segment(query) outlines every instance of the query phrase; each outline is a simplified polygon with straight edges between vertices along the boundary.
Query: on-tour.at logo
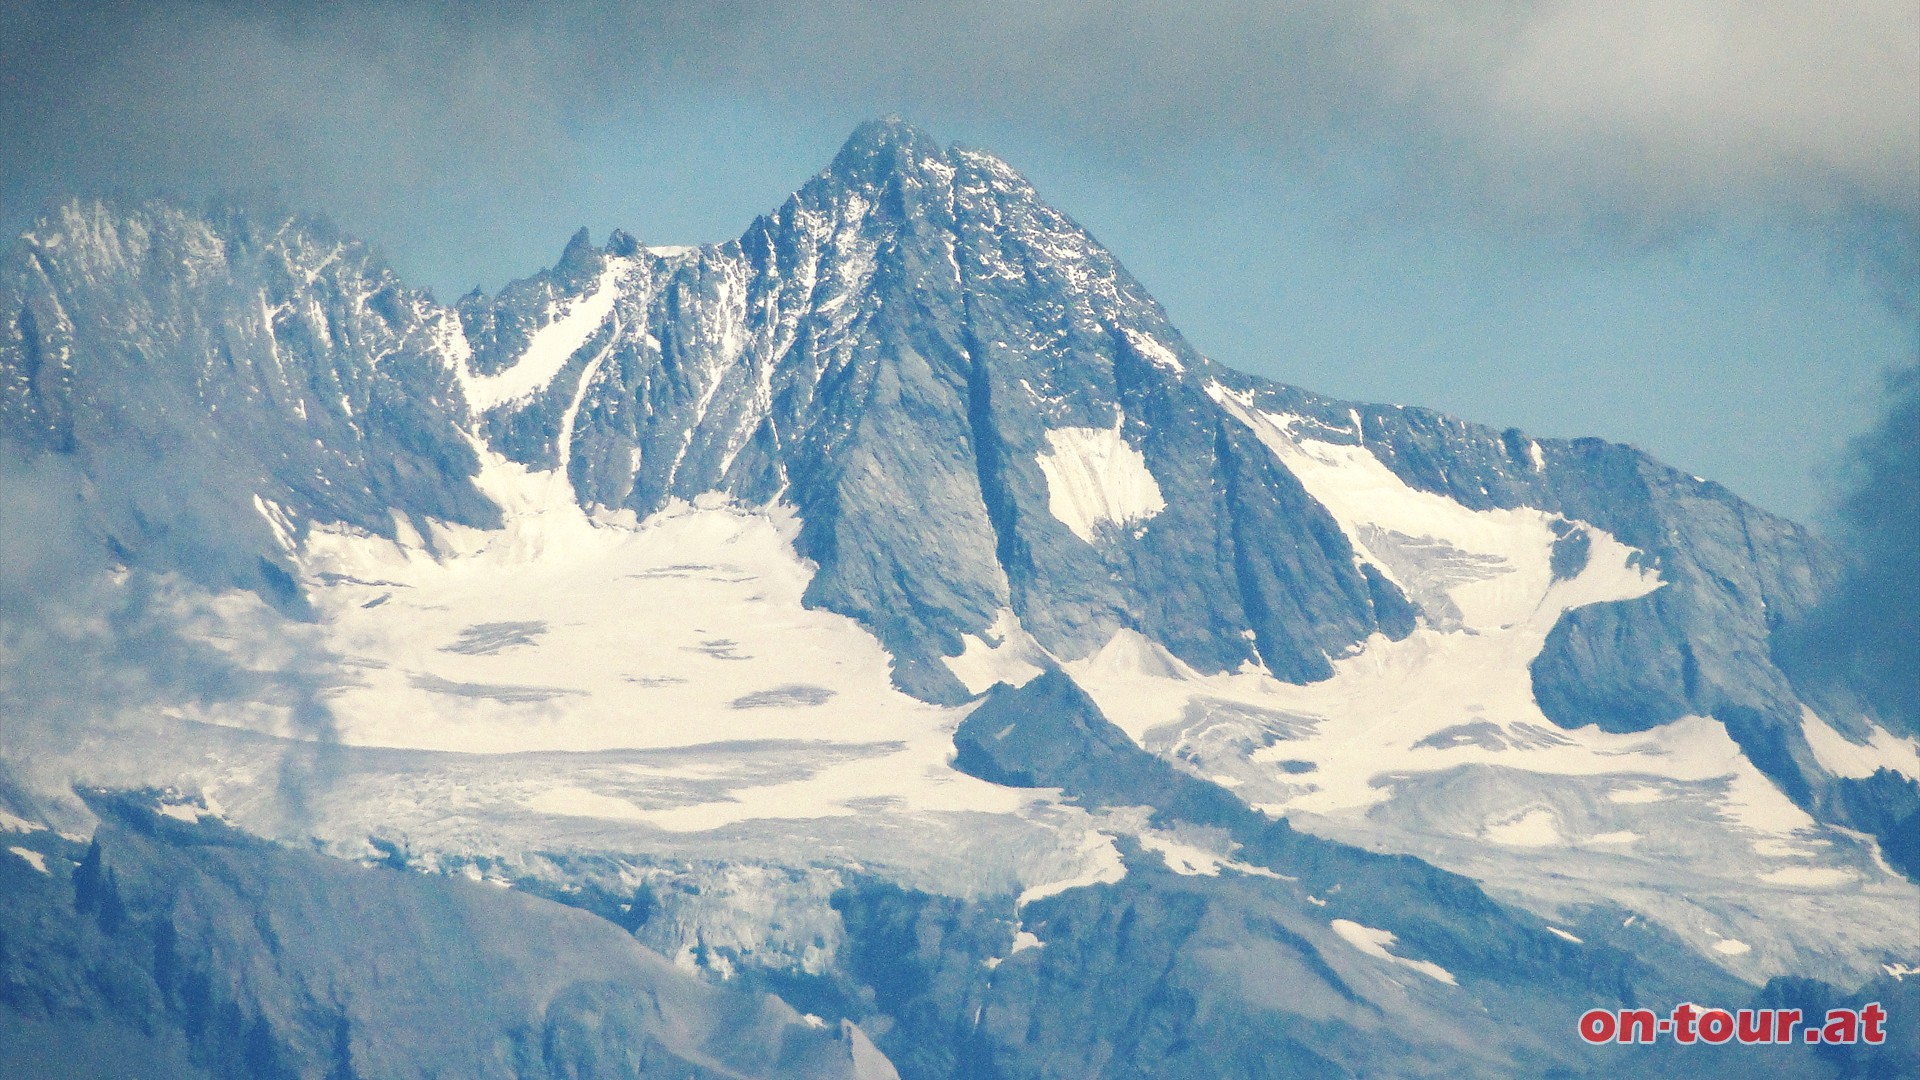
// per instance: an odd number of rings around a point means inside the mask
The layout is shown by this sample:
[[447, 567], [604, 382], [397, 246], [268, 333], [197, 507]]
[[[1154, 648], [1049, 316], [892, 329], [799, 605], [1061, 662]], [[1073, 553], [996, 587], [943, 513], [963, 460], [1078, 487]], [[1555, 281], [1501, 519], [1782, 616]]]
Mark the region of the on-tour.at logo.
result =
[[1668, 1035], [1677, 1043], [1717, 1045], [1733, 1042], [1742, 1045], [1794, 1044], [1796, 1030], [1801, 1030], [1799, 1041], [1809, 1044], [1884, 1044], [1887, 1013], [1878, 1001], [1856, 1008], [1832, 1008], [1816, 1023], [1799, 1009], [1744, 1009], [1701, 1008], [1691, 1003], [1681, 1003], [1663, 1018], [1650, 1009], [1590, 1009], [1578, 1021], [1579, 1036], [1588, 1043], [1651, 1044]]

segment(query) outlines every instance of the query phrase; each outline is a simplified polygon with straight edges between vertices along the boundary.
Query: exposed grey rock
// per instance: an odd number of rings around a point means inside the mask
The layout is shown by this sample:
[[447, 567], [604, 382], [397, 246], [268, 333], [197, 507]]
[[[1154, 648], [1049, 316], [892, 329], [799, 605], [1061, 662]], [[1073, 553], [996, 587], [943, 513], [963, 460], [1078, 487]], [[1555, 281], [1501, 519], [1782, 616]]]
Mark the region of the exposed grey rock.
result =
[[93, 525], [121, 559], [162, 569], [182, 569], [211, 585], [249, 588], [297, 608], [298, 593], [281, 564], [282, 550], [253, 501], [261, 497], [285, 508], [296, 530], [311, 522], [340, 522], [391, 537], [395, 516], [492, 526], [500, 514], [471, 483], [477, 460], [458, 428], [465, 408], [454, 380], [429, 338], [429, 298], [406, 287], [360, 243], [339, 238], [323, 222], [218, 208], [203, 213], [157, 202], [131, 204], [73, 201], [55, 207], [15, 244], [0, 276], [0, 441], [73, 459], [85, 479], [84, 496]]
[[9, 898], [0, 920], [0, 1061], [47, 1061], [49, 1077], [121, 1076], [125, 1072], [86, 1072], [101, 1047], [151, 1047], [154, 1077], [474, 1078], [839, 1077], [874, 1076], [873, 1050], [860, 1035], [807, 1024], [788, 1006], [765, 994], [705, 984], [639, 945], [615, 925], [580, 910], [466, 880], [369, 869], [256, 841], [211, 820], [189, 825], [154, 814], [135, 796], [95, 796], [91, 804], [106, 819], [89, 848], [49, 839], [71, 871], [51, 875], [4, 865]]
[[[257, 592], [287, 613], [304, 609], [280, 534], [332, 526], [433, 539], [432, 521], [490, 528], [502, 517], [476, 484], [483, 452], [564, 474], [582, 505], [647, 513], [716, 494], [797, 512], [796, 548], [816, 566], [805, 601], [861, 621], [893, 654], [895, 682], [925, 700], [961, 704], [968, 694], [942, 661], [1009, 611], [1055, 658], [1078, 659], [1132, 629], [1208, 674], [1255, 662], [1283, 680], [1316, 681], [1369, 637], [1461, 622], [1442, 585], [1502, 570], [1430, 537], [1367, 531], [1374, 556], [1428, 570], [1407, 592], [1357, 555], [1340, 526], [1268, 447], [1208, 394], [1214, 383], [1364, 446], [1407, 484], [1477, 509], [1532, 507], [1563, 517], [1549, 560], [1557, 580], [1581, 573], [1600, 528], [1637, 549], [1666, 584], [1647, 596], [1569, 611], [1531, 667], [1533, 694], [1554, 724], [1640, 732], [1690, 714], [1713, 715], [1779, 787], [1819, 818], [1873, 832], [1894, 864], [1914, 874], [1920, 786], [1891, 772], [1839, 779], [1820, 769], [1799, 729], [1799, 701], [1851, 701], [1845, 687], [1801, 685], [1775, 662], [1776, 634], [1811, 611], [1838, 571], [1809, 532], [1615, 443], [1529, 439], [1418, 410], [1340, 402], [1228, 370], [1199, 357], [1109, 253], [999, 160], [888, 121], [862, 126], [825, 171], [736, 240], [675, 253], [576, 233], [553, 269], [446, 308], [405, 287], [364, 248], [307, 219], [228, 209], [74, 201], [51, 210], [0, 264], [0, 449], [39, 462], [114, 563]], [[869, 1028], [909, 1076], [1495, 1075], [1615, 1069], [1521, 1028], [1552, 1030], [1595, 1001], [1735, 1000], [1744, 990], [1662, 933], [1594, 911], [1571, 943], [1451, 873], [1296, 833], [1181, 764], [1273, 750], [1324, 720], [1202, 697], [1137, 747], [1057, 668], [1019, 689], [992, 689], [955, 733], [959, 766], [996, 784], [1059, 788], [1083, 807], [1225, 839], [1246, 871], [1191, 877], [1130, 843], [1128, 879], [1016, 906], [1011, 897], [938, 898], [866, 880], [837, 895], [845, 956], [822, 974], [754, 966], [747, 946], [711, 947], [747, 980]], [[113, 800], [93, 855], [35, 831], [28, 851], [84, 867], [79, 887], [0, 853], [24, 900], [0, 913], [1, 1037], [41, 1047], [51, 1031], [153, 1063], [155, 1076], [421, 1075], [420, 1047], [432, 1045], [447, 1075], [622, 1076], [665, 1065], [696, 1075], [839, 1075], [878, 1070], [860, 1028], [806, 1026], [769, 998], [690, 981], [620, 933], [678, 942], [696, 901], [565, 892], [603, 923], [484, 886], [367, 871], [138, 813]], [[1458, 976], [1458, 990], [1420, 984], [1409, 1005], [1327, 932], [1333, 916], [1393, 932], [1406, 952]], [[617, 797], [722, 800], [732, 784], [792, 779], [773, 753], [739, 775], [621, 775]], [[473, 389], [510, 370], [555, 324], [601, 305], [545, 382], [498, 401]], [[1462, 719], [1423, 747], [1554, 745], [1559, 731]], [[427, 647], [477, 657], [532, 645], [545, 623], [481, 623]], [[414, 676], [415, 687], [497, 702], [539, 704], [577, 691]], [[793, 682], [728, 691], [737, 709], [825, 705], [828, 689]], [[1131, 502], [1063, 480], [1123, 461]], [[642, 576], [733, 581], [740, 570], [715, 561], [636, 570]], [[1265, 797], [1313, 782], [1312, 763], [1281, 761]], [[1799, 1048], [1764, 1059], [1780, 1076], [1822, 1074]], [[748, 661], [738, 641], [716, 635], [687, 647], [717, 660]], [[403, 837], [378, 836], [390, 864], [416, 869]], [[1737, 1075], [1752, 1062], [1729, 1053], [1708, 1064]], [[1648, 1076], [1700, 1068], [1652, 1058]], [[1046, 943], [1014, 952], [1020, 928]]]

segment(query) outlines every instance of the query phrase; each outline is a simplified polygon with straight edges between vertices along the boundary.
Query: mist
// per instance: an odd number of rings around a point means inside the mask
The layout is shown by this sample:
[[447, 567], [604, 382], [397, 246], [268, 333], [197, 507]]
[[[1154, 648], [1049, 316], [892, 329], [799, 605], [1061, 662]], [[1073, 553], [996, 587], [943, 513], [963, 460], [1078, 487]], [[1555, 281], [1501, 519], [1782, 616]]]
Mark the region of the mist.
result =
[[1862, 707], [1900, 734], [1920, 736], [1920, 665], [1915, 664], [1916, 641], [1920, 641], [1920, 483], [1920, 363], [1888, 376], [1885, 412], [1876, 426], [1854, 443], [1848, 465], [1848, 488], [1837, 509], [1835, 534], [1846, 560], [1842, 579], [1818, 609], [1786, 635], [1781, 652], [1796, 674], [1818, 692], [1841, 691], [1835, 701], [1841, 708]]
[[543, 196], [597, 163], [608, 130], [644, 126], [690, 102], [746, 101], [784, 116], [829, 116], [834, 126], [890, 111], [942, 129], [992, 129], [1070, 145], [1122, 173], [1177, 169], [1189, 156], [1237, 147], [1292, 173], [1390, 167], [1397, 199], [1441, 201], [1502, 227], [1598, 229], [1650, 236], [1704, 212], [1920, 215], [1920, 11], [1901, 1], [1827, 5], [1635, 0], [1594, 13], [1553, 3], [1101, 3], [870, 4], [866, 2], [566, 5], [136, 3], [83, 5], [27, 0], [0, 17], [0, 197], [14, 222], [55, 191], [110, 189], [187, 193], [270, 190], [296, 207], [326, 210], [350, 230], [400, 247], [452, 243], [458, 228], [513, 233], [498, 220], [541, 216]]
[[[166, 739], [171, 717], [201, 715], [229, 707], [280, 715], [291, 738], [277, 763], [280, 812], [293, 823], [310, 819], [312, 803], [337, 774], [339, 731], [325, 694], [335, 678], [330, 657], [306, 628], [259, 602], [220, 596], [179, 573], [128, 565], [89, 507], [88, 492], [104, 486], [121, 494], [140, 487], [154, 489], [148, 506], [165, 499], [166, 478], [129, 471], [89, 476], [77, 458], [55, 453], [24, 453], [0, 438], [0, 755], [31, 763], [45, 746], [81, 747], [92, 740]], [[42, 791], [58, 801], [63, 791]]]

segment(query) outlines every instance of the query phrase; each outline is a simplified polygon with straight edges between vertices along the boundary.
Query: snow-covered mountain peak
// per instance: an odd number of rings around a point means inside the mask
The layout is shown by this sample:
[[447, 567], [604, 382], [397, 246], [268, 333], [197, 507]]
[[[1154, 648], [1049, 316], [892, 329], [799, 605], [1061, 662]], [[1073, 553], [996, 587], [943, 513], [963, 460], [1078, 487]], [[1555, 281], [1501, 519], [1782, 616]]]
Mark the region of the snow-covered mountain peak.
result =
[[932, 135], [902, 119], [893, 117], [861, 123], [852, 133], [821, 176], [877, 192], [899, 179], [950, 170], [945, 149]]
[[1338, 968], [1328, 1008], [1398, 998], [1410, 966], [1423, 993], [1452, 995], [1630, 970], [1854, 974], [1915, 962], [1913, 855], [1898, 839], [1919, 798], [1912, 745], [1832, 701], [1811, 701], [1773, 661], [1769, 637], [1809, 608], [1834, 570], [1817, 539], [1624, 446], [1501, 433], [1430, 412], [1333, 400], [1216, 366], [1195, 352], [1114, 256], [1000, 160], [889, 120], [863, 126], [822, 173], [732, 241], [681, 249], [574, 234], [553, 268], [446, 307], [403, 285], [363, 247], [304, 219], [154, 205], [65, 204], [29, 231], [0, 269], [0, 444], [47, 467], [82, 547], [112, 554], [87, 604], [163, 594], [155, 619], [223, 664], [198, 697], [102, 706], [99, 738], [37, 746], [39, 774], [215, 793], [233, 823], [346, 854], [619, 900], [647, 942], [706, 971], [855, 971], [873, 926], [939, 925], [964, 946], [966, 1001], [925, 1006], [970, 1032], [964, 1013], [1046, 964], [1080, 963], [1072, 932], [1160, 890], [1188, 889], [1222, 941], [1256, 937], [1307, 984]]

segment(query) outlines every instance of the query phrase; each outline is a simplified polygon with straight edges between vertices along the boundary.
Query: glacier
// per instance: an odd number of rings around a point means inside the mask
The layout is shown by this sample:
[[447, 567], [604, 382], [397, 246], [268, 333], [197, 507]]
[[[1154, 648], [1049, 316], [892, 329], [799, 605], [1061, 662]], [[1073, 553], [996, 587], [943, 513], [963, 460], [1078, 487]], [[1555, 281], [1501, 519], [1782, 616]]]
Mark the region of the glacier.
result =
[[[122, 851], [130, 890], [153, 896], [225, 859], [361, 896], [337, 868], [372, 868], [589, 911], [655, 956], [617, 979], [678, 987], [694, 1020], [771, 993], [754, 1029], [799, 1042], [818, 1075], [1237, 1075], [1252, 1054], [1290, 1075], [1365, 1073], [1377, 1054], [1407, 1075], [1508, 1075], [1610, 1067], [1552, 1032], [1590, 1003], [1790, 993], [1797, 977], [1895, 994], [1920, 954], [1920, 893], [1898, 841], [1920, 799], [1914, 739], [1775, 665], [1769, 636], [1809, 608], [1836, 571], [1817, 537], [1623, 446], [1493, 431], [1421, 410], [1340, 402], [1229, 370], [1196, 353], [1116, 260], [1000, 159], [889, 121], [862, 126], [827, 169], [732, 242], [672, 248], [576, 235], [550, 271], [446, 306], [406, 286], [367, 249], [308, 219], [76, 200], [50, 209], [0, 274], [0, 437], [11, 455], [50, 462], [93, 570], [58, 631], [119, 657], [121, 633], [191, 659], [192, 685], [51, 686], [16, 626], [0, 644], [11, 725], [0, 744], [0, 819], [38, 896]], [[286, 1047], [317, 1037], [271, 998], [234, 993]], [[390, 910], [492, 901], [364, 886]], [[96, 913], [85, 948], [150, 947]], [[310, 1015], [367, 1023], [352, 1004], [306, 1001]]]

